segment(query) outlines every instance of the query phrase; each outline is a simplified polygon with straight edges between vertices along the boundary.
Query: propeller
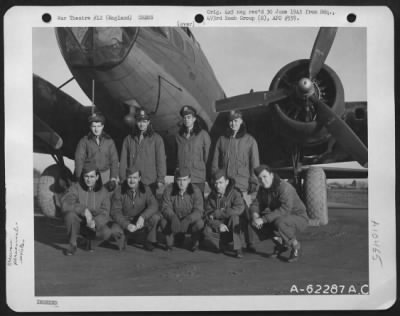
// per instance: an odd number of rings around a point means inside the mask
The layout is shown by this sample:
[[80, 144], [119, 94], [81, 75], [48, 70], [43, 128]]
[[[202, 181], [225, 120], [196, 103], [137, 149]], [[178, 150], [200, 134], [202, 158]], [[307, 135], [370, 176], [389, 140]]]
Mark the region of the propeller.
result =
[[314, 79], [321, 69], [328, 55], [333, 43], [337, 31], [337, 27], [321, 27], [316, 38], [311, 54], [310, 58], [309, 71], [309, 78]]
[[292, 93], [289, 89], [283, 89], [276, 89], [278, 90], [253, 92], [232, 97], [218, 100], [215, 102], [215, 106], [216, 112], [224, 112], [234, 110], [248, 109], [256, 107], [268, 105], [269, 103], [278, 101], [287, 97]]
[[[256, 107], [263, 106], [291, 97], [286, 104], [282, 107], [288, 116], [295, 120], [306, 122], [316, 121], [321, 125], [325, 126], [328, 131], [337, 141], [339, 145], [350, 154], [361, 164], [365, 166], [368, 160], [368, 149], [353, 131], [326, 102], [327, 100], [324, 96], [324, 86], [317, 77], [323, 67], [334, 41], [338, 27], [321, 27], [316, 38], [312, 49], [308, 66], [308, 78], [306, 72], [303, 72], [305, 76], [299, 79], [295, 74], [292, 80], [285, 79], [287, 88], [279, 88], [269, 91], [253, 92], [215, 101], [215, 108], [217, 112], [221, 112], [244, 109], [250, 109]], [[280, 76], [279, 81], [285, 83]]]
[[351, 154], [354, 159], [358, 161], [361, 165], [365, 166], [368, 160], [368, 149], [364, 144], [348, 125], [326, 104], [313, 95], [309, 98], [313, 102], [317, 112], [317, 121], [325, 126], [325, 127], [329, 132], [337, 141], [342, 148], [347, 152]]

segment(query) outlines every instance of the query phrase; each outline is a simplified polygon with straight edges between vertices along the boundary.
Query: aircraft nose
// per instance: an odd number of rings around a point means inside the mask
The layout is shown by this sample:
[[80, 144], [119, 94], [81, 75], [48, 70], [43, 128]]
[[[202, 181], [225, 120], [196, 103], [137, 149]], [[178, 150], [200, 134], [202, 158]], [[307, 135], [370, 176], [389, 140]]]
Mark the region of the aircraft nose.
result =
[[107, 68], [112, 67], [120, 63], [125, 57], [131, 48], [136, 38], [138, 28], [134, 27], [127, 28], [115, 27], [76, 27], [72, 28], [59, 28], [56, 30], [57, 38], [65, 59], [70, 66], [81, 66], [101, 68]]

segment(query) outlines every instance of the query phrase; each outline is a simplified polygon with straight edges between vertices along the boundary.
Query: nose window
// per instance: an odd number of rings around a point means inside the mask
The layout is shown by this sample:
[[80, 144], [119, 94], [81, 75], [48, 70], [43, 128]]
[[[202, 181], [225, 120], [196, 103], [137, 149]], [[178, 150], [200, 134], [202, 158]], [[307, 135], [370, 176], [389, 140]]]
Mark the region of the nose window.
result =
[[92, 28], [84, 27], [76, 28], [57, 28], [57, 35], [59, 44], [68, 63], [72, 66], [105, 67], [112, 67], [118, 64], [124, 59], [135, 39], [137, 32], [137, 28], [101, 27]]

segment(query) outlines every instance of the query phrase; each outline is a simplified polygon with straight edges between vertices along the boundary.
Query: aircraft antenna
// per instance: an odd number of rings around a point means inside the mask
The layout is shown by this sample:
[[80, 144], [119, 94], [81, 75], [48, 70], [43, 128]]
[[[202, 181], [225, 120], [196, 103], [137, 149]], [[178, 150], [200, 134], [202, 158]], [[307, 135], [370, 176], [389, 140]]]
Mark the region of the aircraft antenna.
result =
[[95, 97], [95, 81], [93, 78], [92, 83], [92, 114], [94, 114], [95, 110], [95, 101], [94, 103]]

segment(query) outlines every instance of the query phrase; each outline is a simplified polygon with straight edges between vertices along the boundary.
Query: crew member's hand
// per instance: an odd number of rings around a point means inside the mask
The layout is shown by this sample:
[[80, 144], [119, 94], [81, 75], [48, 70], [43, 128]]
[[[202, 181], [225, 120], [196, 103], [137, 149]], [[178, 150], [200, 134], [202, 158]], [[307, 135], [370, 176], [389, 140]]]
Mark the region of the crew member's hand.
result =
[[96, 224], [94, 220], [94, 219], [91, 220], [87, 222], [87, 227], [94, 230], [96, 226]]
[[261, 229], [264, 223], [262, 219], [263, 218], [255, 218], [257, 219], [253, 219], [252, 225], [256, 228], [259, 229]]
[[89, 223], [93, 218], [93, 217], [91, 213], [87, 207], [84, 211], [84, 215], [86, 219], [87, 223]]
[[224, 224], [220, 224], [219, 229], [219, 230], [221, 233], [225, 232], [229, 232], [229, 231], [228, 227]]
[[128, 231], [132, 233], [136, 231], [137, 229], [137, 227], [133, 224], [128, 224], [127, 229]]
[[187, 232], [188, 229], [190, 224], [191, 224], [191, 220], [188, 215], [187, 217], [184, 218], [181, 222], [181, 232]]
[[181, 232], [181, 223], [179, 219], [176, 215], [173, 215], [171, 219], [171, 229], [173, 233], [177, 233]]
[[139, 229], [143, 228], [144, 224], [144, 218], [141, 216], [140, 215], [136, 223], [136, 227], [139, 231]]

